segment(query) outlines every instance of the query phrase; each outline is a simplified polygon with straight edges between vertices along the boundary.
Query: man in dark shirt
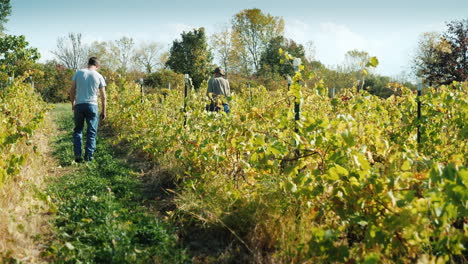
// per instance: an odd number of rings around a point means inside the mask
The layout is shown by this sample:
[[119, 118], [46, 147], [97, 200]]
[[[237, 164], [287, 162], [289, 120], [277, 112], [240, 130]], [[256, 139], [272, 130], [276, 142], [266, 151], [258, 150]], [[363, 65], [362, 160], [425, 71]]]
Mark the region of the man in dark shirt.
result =
[[218, 67], [213, 71], [213, 77], [209, 80], [208, 84], [207, 95], [212, 101], [212, 107], [208, 110], [213, 111], [220, 111], [220, 105], [217, 103], [220, 102], [221, 103], [225, 112], [229, 114], [230, 110], [228, 103], [227, 105], [226, 97], [231, 96], [229, 81], [224, 78], [225, 74], [224, 70]]

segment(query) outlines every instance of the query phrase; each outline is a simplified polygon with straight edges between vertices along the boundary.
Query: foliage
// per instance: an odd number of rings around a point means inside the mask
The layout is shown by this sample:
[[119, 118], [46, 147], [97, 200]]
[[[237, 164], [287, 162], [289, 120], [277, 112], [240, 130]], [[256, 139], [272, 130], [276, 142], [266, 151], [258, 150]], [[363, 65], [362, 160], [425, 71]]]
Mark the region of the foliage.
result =
[[323, 80], [325, 86], [331, 89], [335, 88], [336, 92], [337, 91], [343, 90], [350, 87], [354, 87], [356, 84], [356, 80], [354, 75], [346, 71], [344, 67], [339, 65], [334, 68], [330, 68], [330, 69], [326, 67], [321, 65], [317, 65], [317, 67], [308, 67], [306, 66], [308, 70], [314, 72], [315, 77], [312, 82], [308, 81], [309, 85], [315, 83], [321, 80]]
[[[55, 218], [53, 223], [56, 233], [54, 240], [49, 242], [49, 247], [43, 256], [58, 263], [187, 263], [187, 257], [177, 244], [177, 239], [170, 228], [145, 207], [141, 205], [146, 197], [142, 194], [143, 186], [137, 177], [137, 173], [119, 162], [113, 154], [108, 141], [98, 141], [96, 161], [88, 164], [73, 173], [64, 176], [52, 182], [49, 193], [54, 203]], [[63, 166], [70, 165], [69, 160], [71, 156], [68, 152], [72, 148], [70, 138], [72, 124], [68, 104], [61, 111], [59, 122], [60, 129], [69, 131], [57, 139], [56, 154]]]
[[13, 77], [20, 76], [29, 71], [35, 61], [39, 59], [40, 55], [36, 48], [31, 48], [26, 40], [25, 36], [3, 35], [5, 36], [0, 36], [0, 87], [5, 85], [7, 83], [8, 77]]
[[[181, 91], [171, 91], [163, 101], [156, 95], [150, 95], [141, 103], [135, 89], [125, 89], [125, 94], [117, 95], [121, 100], [110, 100], [112, 112], [109, 120], [120, 138], [130, 143], [133, 148], [144, 151], [158, 163], [169, 164], [180, 177], [177, 202], [179, 217], [198, 221], [203, 225], [227, 227], [234, 234], [233, 239], [250, 250], [257, 259], [271, 252], [270, 261], [285, 263], [329, 263], [338, 262], [361, 263], [411, 263], [428, 259], [435, 259], [442, 262], [463, 262], [467, 253], [466, 220], [468, 216], [467, 199], [467, 128], [468, 92], [467, 83], [428, 89], [422, 99], [422, 120], [416, 120], [417, 96], [410, 90], [402, 86], [398, 95], [384, 99], [368, 94], [365, 90], [356, 95], [350, 88], [342, 90], [338, 98], [328, 98], [327, 88], [319, 81], [308, 87], [301, 85], [308, 75], [298, 71], [288, 96], [285, 88], [275, 91], [268, 91], [263, 87], [238, 92], [230, 98], [231, 114], [204, 112], [204, 90], [189, 95], [186, 115], [182, 112], [183, 98]], [[302, 103], [300, 121], [295, 122], [290, 98]], [[416, 139], [417, 126], [421, 128], [422, 143], [418, 145]]]
[[8, 20], [7, 18], [11, 13], [11, 7], [10, 0], [0, 0], [0, 35], [2, 34], [4, 30], [5, 30], [4, 25]]
[[252, 75], [252, 64], [249, 57], [249, 54], [246, 52], [245, 47], [240, 37], [240, 33], [236, 32], [237, 31], [232, 31], [231, 42], [232, 40], [232, 48], [231, 53], [229, 56], [230, 68], [230, 72], [247, 77]]
[[41, 95], [43, 99], [47, 102], [57, 103], [58, 102], [64, 102], [69, 100], [69, 93], [72, 82], [71, 79], [75, 72], [74, 70], [65, 67], [56, 61], [49, 61], [42, 64], [36, 64], [35, 68], [38, 70], [38, 74], [35, 74], [33, 78], [35, 88]]
[[337, 92], [350, 87], [354, 90], [367, 90], [372, 94], [386, 98], [393, 94], [391, 90], [386, 89], [386, 85], [392, 79], [388, 77], [372, 74], [373, 69], [378, 66], [378, 59], [375, 57], [370, 57], [367, 52], [353, 50], [347, 53], [346, 63], [330, 69], [325, 67], [319, 62], [306, 63], [305, 68], [314, 73], [312, 80], [306, 81], [313, 85], [319, 81], [323, 81], [324, 85], [332, 90], [333, 89]]
[[170, 51], [170, 56], [166, 64], [169, 68], [178, 73], [185, 74], [189, 74], [193, 81], [195, 88], [198, 89], [203, 81], [207, 79], [211, 70], [212, 55], [208, 50], [208, 46], [204, 28], [199, 28], [192, 31], [182, 33], [181, 35], [182, 39], [174, 41]]
[[280, 49], [285, 52], [287, 52], [293, 56], [299, 58], [303, 61], [305, 61], [305, 54], [304, 47], [300, 44], [295, 43], [293, 40], [287, 39], [282, 36], [273, 38], [269, 41], [264, 51], [262, 52], [260, 62], [260, 68], [258, 74], [266, 77], [273, 76], [277, 74], [285, 78], [287, 76], [294, 76], [294, 67], [290, 64], [281, 64], [280, 62], [282, 57], [279, 52]]
[[95, 41], [89, 45], [88, 50], [88, 57], [97, 57], [99, 60], [101, 69], [102, 68], [106, 68], [110, 70], [115, 71], [118, 69], [118, 63], [117, 59], [111, 51], [112, 42], [108, 42], [102, 41], [103, 42]]
[[87, 59], [87, 49], [86, 45], [82, 43], [82, 33], [69, 33], [67, 37], [62, 37], [58, 38], [57, 43], [57, 49], [52, 52], [61, 63], [66, 67], [75, 71], [86, 66], [88, 62]]
[[394, 91], [388, 88], [388, 84], [391, 82], [391, 78], [386, 76], [383, 76], [375, 74], [370, 74], [365, 80], [364, 87], [369, 93], [380, 97], [387, 98], [393, 95]]
[[261, 55], [270, 40], [276, 37], [283, 35], [284, 29], [284, 20], [279, 17], [274, 17], [269, 14], [265, 14], [259, 9], [256, 8], [252, 9], [245, 9], [235, 15], [232, 22], [233, 31], [236, 32], [245, 53], [249, 54], [249, 60], [255, 71], [258, 71], [260, 67], [260, 61]]
[[458, 20], [447, 23], [447, 30], [441, 35], [437, 33], [424, 33], [420, 39], [417, 53], [414, 59], [413, 66], [416, 75], [425, 79], [430, 84], [449, 84], [455, 81], [462, 82], [468, 80], [468, 19]]
[[86, 58], [94, 56], [98, 58], [101, 67], [117, 72], [124, 76], [127, 72], [132, 71], [143, 65], [146, 69], [149, 66], [153, 67], [155, 58], [157, 51], [157, 45], [149, 44], [148, 45], [144, 44], [137, 50], [133, 38], [127, 37], [121, 37], [120, 39], [112, 41], [95, 41], [86, 47], [87, 53]]
[[0, 89], [0, 187], [6, 181], [11, 179], [19, 172], [21, 167], [27, 159], [27, 155], [18, 153], [17, 146], [20, 144], [26, 144], [31, 146], [31, 154], [34, 155], [36, 148], [31, 140], [32, 135], [44, 118], [47, 108], [45, 104], [31, 86], [22, 82], [28, 77], [26, 75], [15, 80], [12, 84], [4, 88]]
[[450, 51], [449, 70], [450, 81], [464, 81], [468, 80], [468, 18], [463, 20], [456, 20], [451, 22], [447, 24], [447, 30], [444, 34], [444, 38], [447, 40], [450, 45], [451, 53]]
[[183, 87], [184, 83], [184, 78], [183, 74], [177, 73], [173, 71], [164, 69], [163, 69], [156, 72], [150, 74], [145, 77], [144, 81], [144, 85], [149, 87], [162, 89], [163, 88], [168, 88], [169, 84], [172, 89], [178, 89]]

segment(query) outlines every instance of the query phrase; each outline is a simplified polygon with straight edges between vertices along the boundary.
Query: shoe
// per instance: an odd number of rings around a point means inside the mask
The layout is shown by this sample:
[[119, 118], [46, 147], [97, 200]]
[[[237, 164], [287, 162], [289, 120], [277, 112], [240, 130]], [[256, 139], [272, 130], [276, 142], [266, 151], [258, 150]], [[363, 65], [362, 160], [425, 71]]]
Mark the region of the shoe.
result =
[[76, 157], [75, 160], [76, 163], [82, 163], [83, 162], [83, 158], [79, 157]]

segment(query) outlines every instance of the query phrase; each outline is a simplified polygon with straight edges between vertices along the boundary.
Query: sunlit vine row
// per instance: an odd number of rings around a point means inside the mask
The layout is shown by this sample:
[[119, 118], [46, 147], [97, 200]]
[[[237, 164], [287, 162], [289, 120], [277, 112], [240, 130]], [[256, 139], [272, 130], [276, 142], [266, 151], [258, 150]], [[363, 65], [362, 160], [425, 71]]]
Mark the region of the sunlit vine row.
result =
[[[467, 125], [468, 103], [467, 84], [457, 83], [448, 87], [427, 88], [422, 98], [422, 119], [416, 119], [417, 95], [403, 86], [400, 94], [384, 99], [362, 92], [358, 94], [352, 92], [352, 88], [341, 92], [347, 96], [328, 98], [328, 89], [319, 82], [313, 87], [292, 86], [289, 90], [269, 91], [262, 86], [235, 92], [230, 101], [232, 114], [205, 112], [205, 87], [191, 92], [187, 101], [187, 113], [183, 112], [183, 92], [174, 90], [148, 94], [141, 100], [138, 87], [129, 84], [123, 91], [110, 86], [110, 122], [120, 139], [130, 143], [133, 149], [144, 152], [156, 163], [172, 170], [178, 177], [177, 216], [194, 218], [205, 223], [227, 227], [234, 232], [236, 239], [252, 252], [266, 251], [273, 252], [274, 258], [285, 263], [311, 263], [324, 262], [411, 263], [415, 261], [466, 261], [468, 237], [468, 214]], [[294, 122], [293, 104], [296, 98], [302, 103], [300, 121]], [[421, 144], [417, 143], [416, 131], [419, 125], [421, 130]]]
[[[3, 183], [12, 178], [19, 172], [29, 155], [36, 155], [37, 148], [31, 139], [34, 132], [39, 126], [44, 119], [45, 114], [48, 108], [41, 98], [29, 84], [24, 83], [24, 79], [28, 76], [18, 78], [10, 85], [0, 88], [0, 188]], [[29, 150], [21, 149], [22, 145], [26, 145]]]

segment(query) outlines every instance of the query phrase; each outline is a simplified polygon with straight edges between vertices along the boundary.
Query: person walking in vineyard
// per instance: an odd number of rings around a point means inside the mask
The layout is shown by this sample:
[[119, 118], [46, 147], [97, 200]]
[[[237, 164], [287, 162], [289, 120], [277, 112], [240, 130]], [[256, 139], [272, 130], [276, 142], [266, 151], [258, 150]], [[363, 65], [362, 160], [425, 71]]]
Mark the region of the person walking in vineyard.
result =
[[[73, 136], [74, 151], [75, 161], [79, 163], [83, 161], [82, 152], [82, 133], [84, 126], [85, 120], [87, 124], [86, 140], [84, 160], [87, 161], [91, 161], [96, 147], [96, 136], [100, 117], [102, 122], [106, 117], [106, 112], [107, 102], [105, 89], [106, 83], [102, 75], [97, 72], [99, 65], [98, 59], [95, 57], [91, 57], [88, 62], [88, 67], [84, 69], [78, 70], [72, 78], [73, 83], [70, 90], [70, 97], [74, 114], [74, 120], [75, 124]], [[98, 90], [100, 94], [102, 106], [101, 114], [98, 117]]]
[[221, 108], [222, 104], [223, 109], [226, 113], [230, 113], [230, 109], [228, 104], [226, 98], [231, 95], [230, 90], [230, 85], [228, 80], [224, 78], [225, 74], [224, 69], [217, 67], [213, 72], [213, 77], [209, 80], [208, 84], [207, 95], [210, 99], [211, 103], [208, 110], [218, 112]]

